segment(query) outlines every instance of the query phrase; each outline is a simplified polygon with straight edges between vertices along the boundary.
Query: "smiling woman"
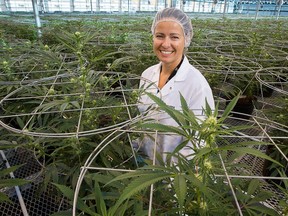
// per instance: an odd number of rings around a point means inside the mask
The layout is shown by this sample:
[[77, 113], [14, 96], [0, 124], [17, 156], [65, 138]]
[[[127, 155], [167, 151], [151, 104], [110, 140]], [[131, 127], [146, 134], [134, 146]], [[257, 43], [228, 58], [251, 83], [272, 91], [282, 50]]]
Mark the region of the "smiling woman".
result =
[[[153, 50], [160, 62], [146, 69], [142, 74], [143, 81], [140, 82], [140, 87], [146, 89], [146, 91], [160, 97], [166, 104], [179, 110], [181, 109], [180, 94], [186, 100], [190, 110], [199, 118], [204, 119], [203, 109], [207, 101], [212, 110], [214, 109], [214, 101], [211, 89], [208, 83], [200, 71], [191, 65], [185, 55], [185, 51], [189, 46], [192, 38], [193, 32], [191, 20], [183, 11], [175, 8], [165, 8], [157, 13], [153, 22], [151, 29], [153, 37]], [[181, 136], [168, 134], [159, 135], [144, 137], [141, 148], [147, 156], [155, 162], [156, 155], [165, 162], [167, 154], [173, 152], [181, 143], [186, 142]], [[150, 114], [159, 123], [171, 126], [177, 126], [176, 122], [166, 114], [154, 112]], [[140, 103], [139, 108], [141, 112], [145, 112], [146, 110], [153, 102], [150, 97], [144, 94], [140, 98]], [[180, 149], [179, 153], [187, 157], [193, 156], [193, 151], [189, 142], [184, 147]], [[153, 88], [149, 88], [149, 84], [145, 80], [155, 83], [158, 89]]]
[[182, 62], [183, 58], [184, 49], [185, 41], [185, 37], [181, 26], [177, 23], [173, 21], [163, 21], [158, 24], [155, 29], [155, 33], [153, 37], [153, 49], [158, 58], [162, 63], [161, 73], [160, 74], [158, 86], [161, 90], [166, 83], [176, 67]]

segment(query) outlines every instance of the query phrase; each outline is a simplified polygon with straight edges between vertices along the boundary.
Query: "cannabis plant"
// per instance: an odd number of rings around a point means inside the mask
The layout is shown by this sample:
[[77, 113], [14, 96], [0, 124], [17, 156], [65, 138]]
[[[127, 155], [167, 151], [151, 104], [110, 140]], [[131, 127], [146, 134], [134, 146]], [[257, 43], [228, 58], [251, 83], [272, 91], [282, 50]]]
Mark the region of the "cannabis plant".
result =
[[[110, 71], [125, 62], [125, 58], [115, 60], [116, 52], [105, 51], [92, 42], [95, 36], [92, 32], [71, 32], [61, 31], [54, 35], [58, 43], [51, 45], [40, 43], [30, 51], [30, 59], [25, 59], [19, 63], [30, 72], [29, 75], [30, 83], [21, 86], [10, 93], [0, 98], [0, 102], [3, 112], [2, 124], [8, 125], [17, 132], [32, 135], [24, 141], [22, 146], [35, 154], [37, 160], [42, 165], [44, 176], [44, 190], [51, 181], [56, 183], [75, 186], [81, 166], [92, 151], [105, 136], [105, 132], [125, 123], [135, 116], [138, 112], [136, 105], [138, 94], [137, 90], [132, 89], [138, 89], [139, 76]], [[119, 147], [116, 143], [105, 150], [95, 164], [103, 165], [112, 167], [131, 156], [131, 149], [123, 145]], [[1, 66], [9, 72], [11, 63], [5, 61]], [[118, 144], [124, 141], [118, 139]]]
[[[88, 173], [85, 179], [86, 194], [80, 191], [77, 201], [77, 211], [92, 215], [219, 215], [237, 215], [240, 211], [252, 215], [266, 214], [271, 215], [277, 215], [276, 211], [263, 204], [272, 194], [262, 189], [262, 182], [257, 180], [250, 181], [243, 179], [230, 179], [228, 175], [248, 173], [245, 164], [235, 163], [236, 159], [243, 155], [248, 154], [274, 161], [266, 155], [252, 147], [256, 145], [265, 145], [266, 143], [244, 140], [230, 145], [225, 136], [232, 136], [235, 130], [247, 129], [246, 125], [226, 128], [225, 122], [238, 98], [234, 98], [223, 113], [218, 110], [218, 105], [214, 111], [206, 104], [205, 114], [208, 117], [204, 120], [198, 119], [189, 108], [185, 100], [181, 96], [182, 112], [167, 105], [157, 97], [149, 94], [161, 110], [165, 111], [178, 123], [177, 127], [146, 121], [141, 124], [140, 128], [145, 128], [153, 131], [173, 133], [183, 136], [184, 140], [168, 157], [167, 161], [160, 161], [159, 165], [153, 165], [148, 159], [144, 159], [143, 166], [135, 170], [128, 170], [124, 174], [120, 171], [99, 171], [95, 173]], [[188, 158], [183, 156], [178, 151], [192, 141], [193, 154]], [[73, 190], [58, 184], [59, 189], [69, 198], [73, 198]], [[177, 158], [177, 163], [172, 162], [172, 157]]]

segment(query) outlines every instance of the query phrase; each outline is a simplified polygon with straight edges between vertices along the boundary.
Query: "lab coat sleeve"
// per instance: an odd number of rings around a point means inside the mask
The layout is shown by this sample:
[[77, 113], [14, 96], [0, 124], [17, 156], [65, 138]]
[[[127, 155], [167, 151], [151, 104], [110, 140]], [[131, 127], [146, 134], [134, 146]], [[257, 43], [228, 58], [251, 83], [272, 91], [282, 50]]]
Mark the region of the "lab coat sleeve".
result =
[[203, 112], [206, 107], [206, 99], [211, 109], [214, 110], [215, 108], [215, 104], [212, 92], [210, 87], [209, 86], [205, 86], [203, 87], [198, 89], [192, 97], [192, 98], [189, 105], [190, 109], [194, 112], [195, 115], [201, 119], [205, 120], [204, 112]]

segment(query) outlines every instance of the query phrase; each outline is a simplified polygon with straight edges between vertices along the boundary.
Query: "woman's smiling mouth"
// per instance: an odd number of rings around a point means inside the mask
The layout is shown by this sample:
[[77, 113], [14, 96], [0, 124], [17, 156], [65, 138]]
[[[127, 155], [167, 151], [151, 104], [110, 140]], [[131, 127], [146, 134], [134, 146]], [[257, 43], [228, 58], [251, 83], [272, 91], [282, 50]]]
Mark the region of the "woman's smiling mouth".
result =
[[161, 53], [166, 54], [172, 54], [174, 52], [172, 51], [162, 51], [164, 50], [160, 51]]

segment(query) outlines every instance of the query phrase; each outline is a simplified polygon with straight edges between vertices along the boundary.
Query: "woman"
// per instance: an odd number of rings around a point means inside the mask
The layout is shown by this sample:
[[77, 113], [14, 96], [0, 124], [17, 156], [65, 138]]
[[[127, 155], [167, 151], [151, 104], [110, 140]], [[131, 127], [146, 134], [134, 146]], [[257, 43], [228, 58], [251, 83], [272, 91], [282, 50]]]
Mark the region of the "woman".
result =
[[[203, 113], [204, 108], [206, 99], [212, 110], [214, 109], [214, 101], [211, 89], [208, 83], [202, 74], [190, 64], [185, 54], [185, 50], [189, 47], [193, 34], [191, 20], [185, 13], [178, 9], [174, 8], [165, 8], [157, 13], [152, 24], [151, 30], [153, 35], [153, 50], [160, 62], [160, 63], [150, 67], [143, 72], [140, 87], [146, 91], [154, 94], [161, 98], [167, 105], [172, 106], [176, 109], [181, 110], [180, 97], [180, 93], [184, 97], [190, 109], [198, 116], [204, 118]], [[145, 137], [141, 143], [141, 148], [150, 158], [155, 160], [154, 155], [154, 149], [156, 148], [157, 152], [165, 161], [167, 153], [172, 152], [183, 140], [182, 136], [174, 135], [162, 135], [156, 136], [156, 144], [152, 138]], [[145, 112], [149, 106], [153, 101], [146, 95], [140, 96], [140, 103], [139, 108], [140, 112]], [[160, 114], [157, 119], [162, 124], [177, 126], [176, 122], [166, 114]], [[189, 145], [180, 150], [180, 153], [188, 157], [193, 153]], [[158, 90], [152, 87], [151, 82], [158, 86]]]

